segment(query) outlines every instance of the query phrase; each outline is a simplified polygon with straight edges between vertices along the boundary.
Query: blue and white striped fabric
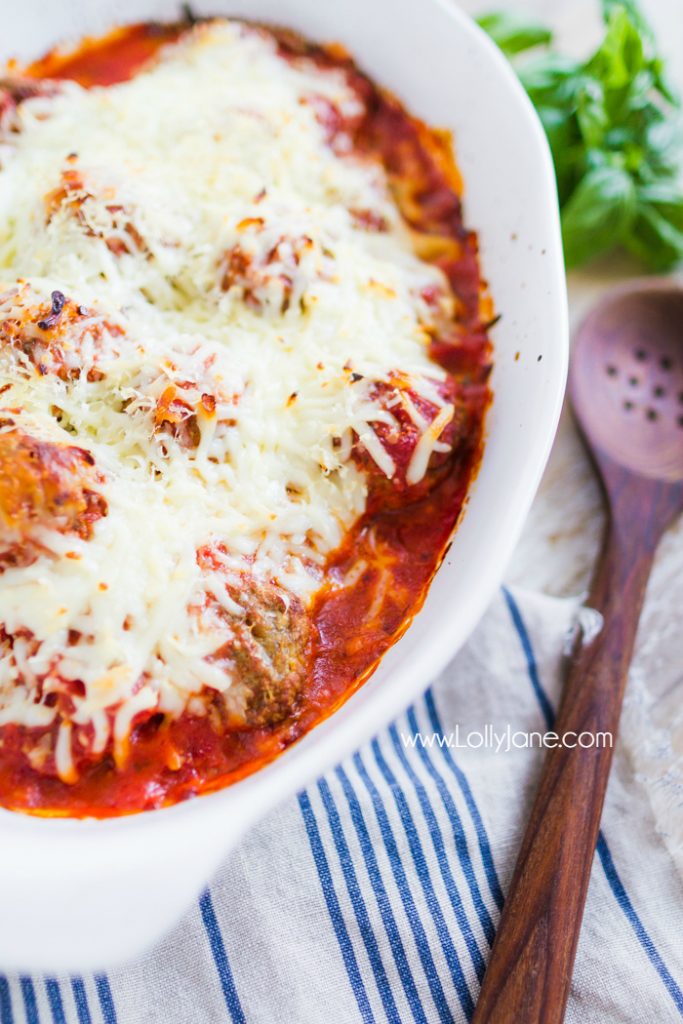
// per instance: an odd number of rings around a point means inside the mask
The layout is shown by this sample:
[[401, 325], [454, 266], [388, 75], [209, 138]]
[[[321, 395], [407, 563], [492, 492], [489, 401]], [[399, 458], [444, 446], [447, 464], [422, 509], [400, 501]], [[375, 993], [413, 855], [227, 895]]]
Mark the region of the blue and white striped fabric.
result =
[[[576, 609], [571, 602], [503, 592], [469, 644], [422, 698], [376, 739], [256, 827], [175, 933], [141, 960], [104, 976], [60, 978], [0, 976], [0, 1024], [299, 1024], [445, 1024], [471, 1018], [542, 755], [540, 750], [449, 749], [445, 746], [411, 746], [407, 737], [483, 729], [543, 730], [550, 724], [558, 692], [563, 641]], [[591, 883], [567, 1021], [582, 1024], [668, 1023], [683, 1020], [683, 886], [654, 827], [646, 797], [630, 772], [627, 751], [619, 747]]]

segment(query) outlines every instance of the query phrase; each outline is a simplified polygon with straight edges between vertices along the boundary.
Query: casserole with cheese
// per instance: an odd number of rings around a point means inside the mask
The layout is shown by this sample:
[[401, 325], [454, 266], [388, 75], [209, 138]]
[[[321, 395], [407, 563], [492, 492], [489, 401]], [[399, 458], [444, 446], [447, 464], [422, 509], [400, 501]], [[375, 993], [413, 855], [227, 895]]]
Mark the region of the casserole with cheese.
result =
[[493, 314], [479, 272], [476, 236], [464, 227], [459, 182], [449, 138], [421, 123], [362, 73], [339, 47], [319, 47], [281, 30], [218, 18], [193, 25], [137, 25], [50, 55], [28, 68], [10, 66], [0, 84], [0, 804], [33, 813], [101, 817], [158, 807], [231, 783], [270, 760], [333, 710], [363, 682], [418, 609], [452, 535], [481, 455], [491, 355], [487, 332]]

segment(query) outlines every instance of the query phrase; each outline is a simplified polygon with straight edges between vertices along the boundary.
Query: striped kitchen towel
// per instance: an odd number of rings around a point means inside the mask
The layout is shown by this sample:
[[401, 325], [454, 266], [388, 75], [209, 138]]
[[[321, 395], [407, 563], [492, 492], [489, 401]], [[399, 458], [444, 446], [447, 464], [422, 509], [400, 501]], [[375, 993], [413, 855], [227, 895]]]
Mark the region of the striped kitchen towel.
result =
[[[0, 977], [0, 1023], [10, 1024], [375, 1024], [462, 1022], [471, 1018], [543, 753], [532, 737], [550, 727], [559, 689], [563, 646], [577, 609], [574, 602], [503, 591], [467, 646], [425, 694], [372, 742], [255, 827], [176, 931], [143, 959], [105, 975], [74, 977]], [[683, 1019], [683, 887], [674, 862], [655, 824], [646, 789], [630, 767], [628, 739], [619, 743], [589, 893], [567, 1020], [576, 1024], [666, 1024]]]

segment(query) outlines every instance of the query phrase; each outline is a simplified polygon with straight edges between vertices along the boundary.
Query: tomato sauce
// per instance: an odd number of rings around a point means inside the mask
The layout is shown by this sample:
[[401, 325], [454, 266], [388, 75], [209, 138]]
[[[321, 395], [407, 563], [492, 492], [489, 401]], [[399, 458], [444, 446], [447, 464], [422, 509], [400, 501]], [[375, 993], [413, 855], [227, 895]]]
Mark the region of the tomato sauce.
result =
[[[217, 729], [210, 716], [170, 719], [158, 714], [132, 729], [126, 765], [117, 767], [112, 756], [79, 765], [79, 778], [71, 785], [31, 768], [25, 754], [42, 733], [7, 724], [0, 731], [0, 805], [37, 814], [108, 817], [167, 805], [232, 783], [265, 765], [341, 705], [370, 675], [387, 649], [400, 637], [423, 602], [430, 582], [444, 556], [481, 458], [485, 415], [491, 397], [487, 383], [492, 349], [486, 332], [493, 312], [479, 268], [477, 238], [463, 223], [461, 184], [448, 138], [411, 117], [394, 97], [376, 87], [340, 48], [311, 45], [289, 32], [274, 32], [281, 54], [290, 61], [313, 60], [320, 66], [341, 68], [365, 105], [366, 115], [353, 125], [330, 124], [331, 134], [343, 127], [351, 133], [357, 150], [384, 164], [402, 215], [415, 232], [417, 249], [443, 269], [457, 302], [457, 316], [432, 342], [432, 357], [454, 375], [468, 429], [453, 458], [439, 468], [429, 490], [388, 506], [372, 496], [365, 514], [327, 565], [326, 583], [317, 596], [312, 611], [316, 636], [309, 682], [293, 716], [272, 728]], [[86, 43], [73, 53], [52, 52], [28, 69], [32, 76], [72, 79], [87, 87], [112, 84], [132, 77], [165, 44], [177, 39], [187, 26], [136, 25]]]

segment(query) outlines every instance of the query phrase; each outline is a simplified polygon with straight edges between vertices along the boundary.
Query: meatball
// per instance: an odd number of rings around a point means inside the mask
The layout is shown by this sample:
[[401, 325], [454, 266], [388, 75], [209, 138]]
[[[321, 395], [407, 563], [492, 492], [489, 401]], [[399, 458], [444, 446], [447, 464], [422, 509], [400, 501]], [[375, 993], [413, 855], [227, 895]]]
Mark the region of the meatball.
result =
[[454, 460], [461, 438], [466, 435], [467, 423], [455, 380], [450, 377], [436, 385], [442, 400], [451, 410], [438, 435], [438, 446], [432, 453], [424, 474], [417, 484], [410, 480], [411, 463], [422, 433], [407, 410], [405, 400], [409, 401], [414, 411], [428, 424], [435, 422], [441, 410], [436, 404], [422, 397], [415, 391], [399, 383], [391, 385], [376, 381], [371, 394], [391, 413], [394, 421], [393, 426], [380, 421], [373, 425], [374, 434], [394, 463], [394, 474], [389, 478], [372, 458], [359, 438], [353, 446], [353, 460], [367, 473], [369, 488], [369, 505], [371, 509], [401, 506], [424, 497], [442, 477], [444, 468]]
[[92, 455], [84, 449], [35, 438], [15, 426], [13, 419], [5, 418], [0, 429], [0, 567], [32, 564], [41, 548], [35, 537], [36, 529], [45, 528], [87, 539], [91, 536], [94, 523], [107, 514], [107, 502], [93, 487], [103, 480], [95, 467]]
[[229, 597], [241, 609], [240, 613], [224, 613], [231, 637], [211, 657], [211, 662], [221, 664], [234, 676], [234, 683], [226, 697], [226, 706], [250, 727], [268, 727], [278, 724], [294, 712], [309, 671], [311, 658], [311, 629], [309, 620], [301, 601], [275, 583], [257, 581], [243, 573], [227, 578], [226, 587]]

